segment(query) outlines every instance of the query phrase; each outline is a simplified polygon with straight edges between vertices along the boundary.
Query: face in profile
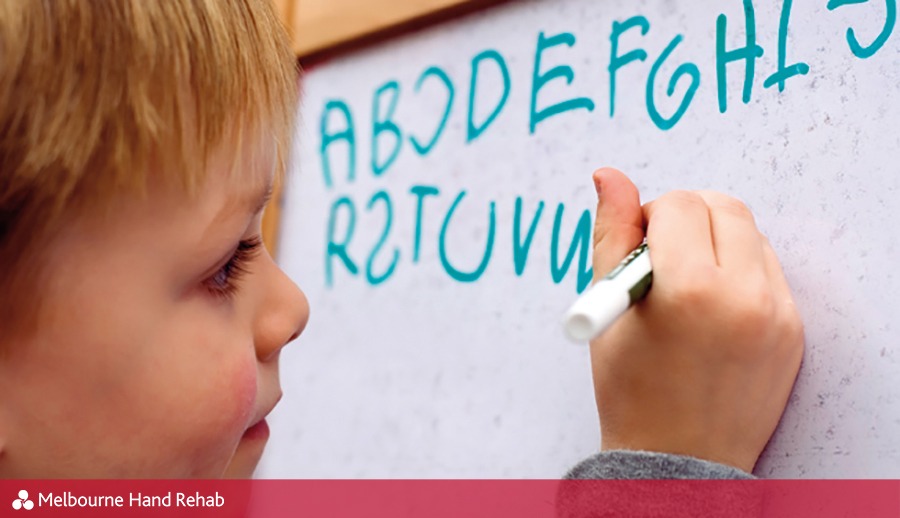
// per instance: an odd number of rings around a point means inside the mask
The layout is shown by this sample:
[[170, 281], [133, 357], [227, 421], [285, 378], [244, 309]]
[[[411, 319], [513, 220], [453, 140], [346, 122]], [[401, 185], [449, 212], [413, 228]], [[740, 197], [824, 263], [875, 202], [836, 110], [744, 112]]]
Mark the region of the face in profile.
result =
[[237, 155], [244, 158], [234, 163], [234, 146], [223, 145], [208, 159], [205, 179], [195, 195], [187, 195], [181, 187], [150, 183], [146, 197], [131, 196], [115, 200], [109, 216], [78, 214], [67, 223], [62, 232], [42, 249], [47, 262], [38, 296], [41, 304], [37, 330], [17, 343], [1, 343], [5, 353], [0, 357], [0, 476], [7, 478], [118, 478], [249, 477], [259, 460], [269, 434], [264, 418], [281, 398], [277, 362], [282, 348], [300, 334], [310, 312], [304, 295], [278, 267], [260, 241], [262, 212], [273, 184], [274, 146], [247, 142]]

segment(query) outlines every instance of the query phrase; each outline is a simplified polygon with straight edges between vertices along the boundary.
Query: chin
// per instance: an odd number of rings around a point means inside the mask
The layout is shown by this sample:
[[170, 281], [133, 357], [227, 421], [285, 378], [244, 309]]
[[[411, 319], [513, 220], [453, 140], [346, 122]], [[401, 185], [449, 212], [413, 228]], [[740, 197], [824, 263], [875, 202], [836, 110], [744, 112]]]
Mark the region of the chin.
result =
[[224, 472], [223, 477], [227, 479], [247, 479], [252, 477], [261, 458], [267, 442], [267, 438], [242, 438], [236, 450]]

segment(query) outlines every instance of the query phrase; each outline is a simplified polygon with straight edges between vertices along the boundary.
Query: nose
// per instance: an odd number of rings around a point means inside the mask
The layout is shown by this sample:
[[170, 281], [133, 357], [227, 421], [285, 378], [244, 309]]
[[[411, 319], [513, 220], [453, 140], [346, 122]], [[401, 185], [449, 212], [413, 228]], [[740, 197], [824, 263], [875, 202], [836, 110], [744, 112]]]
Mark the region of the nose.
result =
[[259, 304], [254, 325], [254, 336], [257, 359], [261, 362], [269, 361], [285, 346], [300, 335], [308, 322], [310, 310], [307, 298], [299, 288], [266, 253], [267, 259], [264, 271], [260, 272], [265, 277], [261, 295], [263, 303]]

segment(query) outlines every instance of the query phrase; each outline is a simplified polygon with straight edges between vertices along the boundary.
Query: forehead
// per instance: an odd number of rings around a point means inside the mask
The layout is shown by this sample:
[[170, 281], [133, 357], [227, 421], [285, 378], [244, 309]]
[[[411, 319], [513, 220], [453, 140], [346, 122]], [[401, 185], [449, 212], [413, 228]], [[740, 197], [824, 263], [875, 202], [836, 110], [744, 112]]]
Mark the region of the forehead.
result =
[[[255, 211], [261, 198], [272, 189], [276, 174], [279, 156], [275, 138], [271, 133], [262, 131], [244, 131], [232, 128], [217, 145], [205, 152], [197, 143], [189, 143], [183, 163], [169, 163], [163, 149], [156, 164], [150, 165], [150, 177], [148, 182], [151, 197], [158, 198], [164, 196], [183, 204], [211, 203], [223, 206], [223, 210], [238, 210], [244, 208]], [[161, 174], [153, 174], [155, 168]]]
[[163, 152], [147, 166], [144, 194], [131, 193], [129, 188], [113, 195], [108, 204], [88, 204], [87, 210], [80, 210], [72, 215], [77, 219], [102, 225], [117, 221], [136, 228], [143, 225], [154, 232], [166, 229], [167, 233], [194, 234], [197, 240], [216, 234], [220, 228], [234, 222], [245, 221], [247, 217], [257, 213], [266, 202], [276, 177], [277, 151], [272, 138], [259, 138], [245, 133], [243, 140], [225, 139], [204, 157], [201, 153], [186, 152], [188, 159], [182, 166], [167, 160]]
[[196, 155], [193, 170], [184, 172], [183, 179], [192, 177], [198, 181], [191, 189], [173, 179], [171, 170], [166, 174], [158, 163], [149, 167], [147, 188], [143, 196], [123, 192], [116, 196], [107, 211], [90, 210], [75, 214], [64, 235], [77, 238], [80, 243], [92, 242], [94, 251], [102, 251], [111, 258], [117, 251], [142, 250], [139, 256], [142, 261], [153, 255], [161, 262], [172, 262], [175, 256], [193, 257], [227, 246], [240, 234], [265, 202], [275, 177], [276, 150], [273, 144], [260, 139], [245, 139], [240, 146], [226, 142], [205, 158]]
[[258, 212], [271, 194], [274, 186], [278, 152], [273, 138], [255, 137], [236, 142], [226, 140], [225, 144], [214, 151], [207, 162], [207, 170], [204, 175], [204, 184], [199, 190], [201, 194], [205, 190], [222, 190], [224, 210], [245, 210], [251, 213]]

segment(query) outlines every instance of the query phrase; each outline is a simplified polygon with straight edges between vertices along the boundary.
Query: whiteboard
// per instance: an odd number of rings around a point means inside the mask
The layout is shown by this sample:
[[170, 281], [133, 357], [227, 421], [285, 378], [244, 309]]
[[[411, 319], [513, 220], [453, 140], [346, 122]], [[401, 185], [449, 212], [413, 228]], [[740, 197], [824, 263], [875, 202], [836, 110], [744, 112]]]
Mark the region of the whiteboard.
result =
[[900, 477], [900, 280], [896, 273], [900, 235], [900, 41], [895, 0], [798, 2], [735, 0], [703, 3], [671, 0], [536, 0], [511, 3], [362, 50], [306, 71], [296, 150], [285, 201], [279, 262], [310, 298], [313, 313], [306, 333], [281, 356], [285, 398], [271, 419], [273, 435], [259, 474], [263, 477], [514, 478], [555, 477], [598, 449], [599, 436], [587, 348], [565, 342], [558, 319], [590, 277], [587, 243], [596, 200], [589, 175], [602, 165], [627, 171], [648, 201], [671, 189], [714, 189], [735, 195], [750, 205], [781, 258], [806, 326], [807, 346], [801, 373], [785, 417], [755, 473], [768, 477]]

